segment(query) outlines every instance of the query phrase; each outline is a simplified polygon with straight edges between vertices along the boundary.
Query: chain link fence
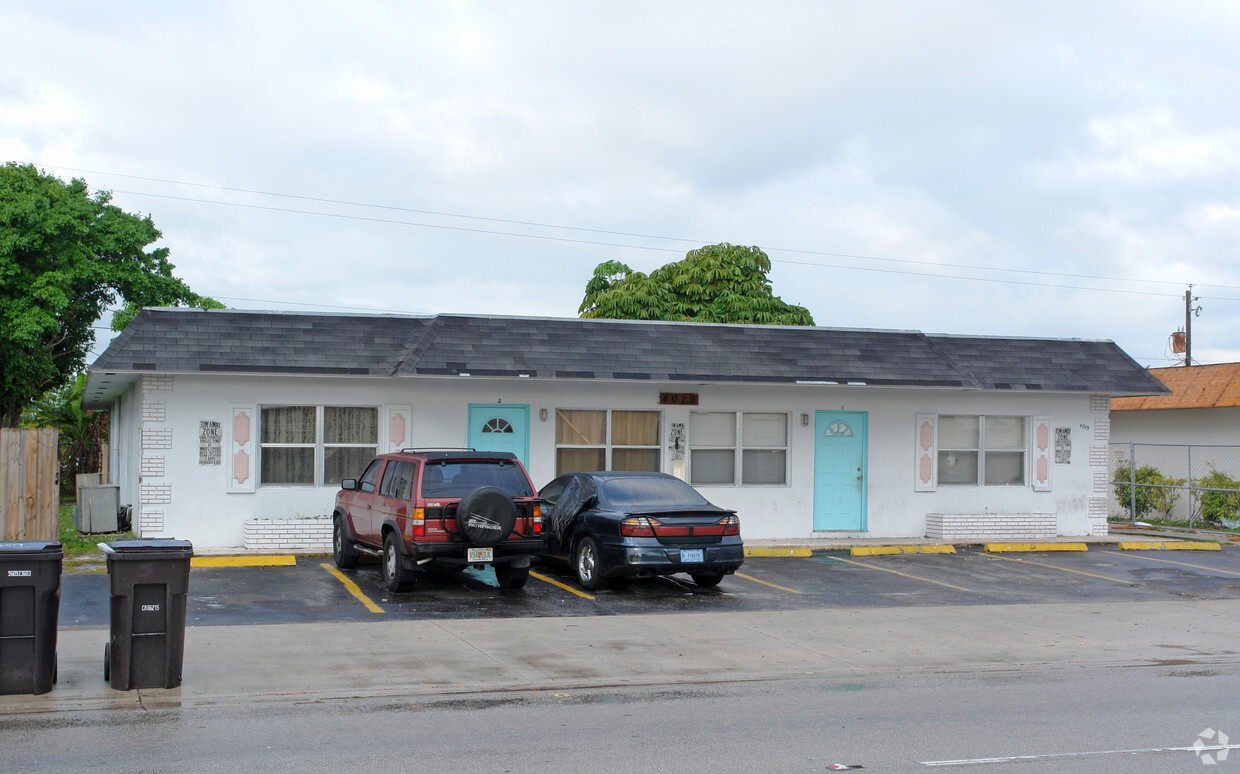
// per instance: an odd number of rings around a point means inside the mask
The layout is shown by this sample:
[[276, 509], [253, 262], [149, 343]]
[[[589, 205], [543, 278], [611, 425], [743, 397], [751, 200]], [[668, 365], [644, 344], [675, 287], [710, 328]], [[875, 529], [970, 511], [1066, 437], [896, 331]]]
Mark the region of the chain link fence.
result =
[[1184, 445], [1129, 442], [1111, 444], [1110, 485], [1112, 497], [1111, 515], [1136, 521], [1147, 519], [1186, 523], [1190, 526], [1236, 528], [1240, 525], [1240, 445]]

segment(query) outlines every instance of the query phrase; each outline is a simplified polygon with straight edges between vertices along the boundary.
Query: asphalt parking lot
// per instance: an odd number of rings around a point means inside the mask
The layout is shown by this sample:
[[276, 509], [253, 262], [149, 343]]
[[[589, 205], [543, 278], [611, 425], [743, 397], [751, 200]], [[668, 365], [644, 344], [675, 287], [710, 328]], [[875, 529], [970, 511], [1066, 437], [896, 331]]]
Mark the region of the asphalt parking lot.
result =
[[[537, 563], [524, 590], [500, 590], [490, 569], [421, 573], [412, 593], [394, 595], [383, 588], [376, 563], [363, 563], [350, 573], [336, 570], [329, 557], [299, 556], [293, 566], [233, 567], [195, 567], [191, 573], [186, 625], [197, 626], [399, 620], [631, 615], [685, 612], [733, 612], [866, 607], [997, 605], [1114, 601], [1240, 599], [1240, 547], [1225, 545], [1218, 551], [1131, 551], [1101, 543], [1081, 552], [1041, 551], [995, 554], [978, 547], [962, 548], [953, 553], [917, 553], [856, 557], [845, 551], [816, 551], [807, 556], [750, 557], [737, 575], [728, 577], [717, 588], [701, 589], [683, 576], [617, 583], [605, 590], [587, 594], [575, 585], [566, 566]], [[106, 574], [70, 571], [61, 578], [60, 627], [108, 626], [109, 583]]]

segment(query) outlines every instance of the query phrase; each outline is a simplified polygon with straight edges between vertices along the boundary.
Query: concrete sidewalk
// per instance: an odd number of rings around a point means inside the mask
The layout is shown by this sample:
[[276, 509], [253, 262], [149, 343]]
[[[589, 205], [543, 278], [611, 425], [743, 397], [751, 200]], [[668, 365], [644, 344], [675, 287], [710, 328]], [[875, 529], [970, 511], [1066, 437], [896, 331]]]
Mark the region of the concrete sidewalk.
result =
[[401, 700], [437, 695], [484, 692], [581, 690], [585, 688], [811, 678], [848, 681], [902, 672], [1019, 671], [1033, 667], [1071, 670], [1091, 667], [1240, 664], [1235, 645], [1240, 634], [1240, 600], [1216, 600], [792, 611], [737, 613], [506, 619], [456, 619], [389, 622], [192, 627], [187, 630], [182, 687], [114, 692], [103, 679], [103, 655], [108, 629], [77, 627], [58, 632], [59, 682], [49, 694], [0, 696], [0, 714], [124, 709], [186, 708], [244, 704], [386, 698]]

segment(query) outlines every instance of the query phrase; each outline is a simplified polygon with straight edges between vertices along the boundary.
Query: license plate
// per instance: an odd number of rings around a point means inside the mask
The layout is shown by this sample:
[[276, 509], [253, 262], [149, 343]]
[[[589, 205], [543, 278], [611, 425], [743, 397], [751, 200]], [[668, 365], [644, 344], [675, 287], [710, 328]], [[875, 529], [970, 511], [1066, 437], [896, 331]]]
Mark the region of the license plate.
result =
[[703, 549], [680, 549], [680, 563], [699, 563], [704, 561], [704, 553]]
[[493, 548], [488, 547], [486, 548], [473, 548], [467, 549], [467, 561], [472, 562], [489, 562], [493, 561]]

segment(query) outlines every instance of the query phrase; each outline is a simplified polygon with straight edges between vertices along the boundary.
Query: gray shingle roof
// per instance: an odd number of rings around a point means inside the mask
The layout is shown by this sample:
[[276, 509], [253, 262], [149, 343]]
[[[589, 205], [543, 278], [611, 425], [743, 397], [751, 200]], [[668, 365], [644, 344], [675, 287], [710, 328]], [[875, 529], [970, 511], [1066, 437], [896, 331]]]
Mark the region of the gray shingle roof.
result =
[[[1019, 389], [1117, 394], [1162, 394], [1166, 389], [1111, 341], [925, 335], [921, 332], [631, 321], [441, 315], [430, 317], [332, 315], [184, 309], [144, 309], [91, 366], [92, 379], [110, 373], [190, 373], [205, 372], [382, 376], [457, 375], [545, 378], [768, 383], [821, 382], [1006, 390]], [[103, 402], [105, 391], [88, 389], [88, 396]]]

